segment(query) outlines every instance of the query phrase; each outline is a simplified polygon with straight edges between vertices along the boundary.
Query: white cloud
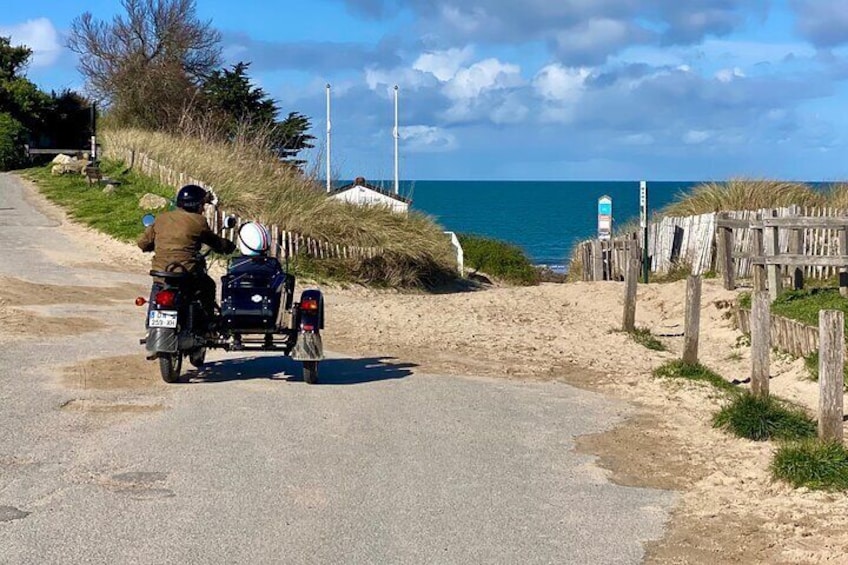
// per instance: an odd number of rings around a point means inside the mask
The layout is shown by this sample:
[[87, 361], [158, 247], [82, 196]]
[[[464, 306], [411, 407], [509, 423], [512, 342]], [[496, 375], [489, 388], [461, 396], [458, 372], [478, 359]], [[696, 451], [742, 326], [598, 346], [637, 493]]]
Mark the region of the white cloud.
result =
[[518, 65], [503, 63], [496, 59], [490, 58], [479, 62], [458, 71], [452, 79], [448, 81], [443, 92], [450, 98], [456, 100], [467, 100], [476, 98], [487, 91], [507, 89], [520, 86], [525, 82], [521, 76], [521, 70]]
[[550, 101], [562, 101], [572, 103], [577, 102], [581, 97], [585, 89], [585, 83], [590, 74], [589, 69], [565, 67], [559, 64], [552, 64], [543, 68], [538, 72], [533, 81], [533, 86], [537, 93], [543, 98]]
[[469, 45], [461, 49], [457, 48], [453, 48], [443, 51], [437, 51], [425, 53], [419, 56], [413, 65], [413, 69], [421, 72], [433, 74], [440, 81], [445, 82], [453, 78], [464, 64], [468, 62], [473, 54], [473, 50]]
[[398, 133], [399, 137], [404, 143], [404, 149], [413, 152], [444, 152], [454, 150], [457, 146], [457, 142], [454, 135], [438, 127], [421, 125], [398, 127]]
[[10, 26], [0, 26], [0, 36], [6, 36], [11, 37], [11, 45], [24, 45], [32, 49], [33, 53], [31, 63], [32, 67], [46, 67], [52, 65], [58, 58], [62, 50], [58, 32], [49, 19], [43, 17]]

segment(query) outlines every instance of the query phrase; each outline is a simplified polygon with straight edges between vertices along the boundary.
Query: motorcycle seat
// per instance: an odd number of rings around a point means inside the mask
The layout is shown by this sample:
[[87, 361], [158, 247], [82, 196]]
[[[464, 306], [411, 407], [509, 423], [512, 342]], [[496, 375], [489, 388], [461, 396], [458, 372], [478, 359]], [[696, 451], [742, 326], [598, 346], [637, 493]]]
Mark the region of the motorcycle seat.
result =
[[181, 272], [161, 271], [151, 270], [149, 273], [152, 277], [175, 280], [184, 279], [192, 275], [188, 272]]

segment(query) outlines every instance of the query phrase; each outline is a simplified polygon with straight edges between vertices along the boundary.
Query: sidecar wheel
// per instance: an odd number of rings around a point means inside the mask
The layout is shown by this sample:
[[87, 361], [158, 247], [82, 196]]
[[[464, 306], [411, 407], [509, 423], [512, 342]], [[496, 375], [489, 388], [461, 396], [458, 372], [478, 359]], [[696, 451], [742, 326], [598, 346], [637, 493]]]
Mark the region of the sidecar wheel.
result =
[[172, 354], [161, 354], [159, 360], [160, 372], [163, 380], [167, 383], [175, 383], [179, 382], [182, 363], [182, 355], [178, 353], [174, 353]]
[[318, 381], [318, 361], [303, 361], [303, 377], [304, 381], [308, 384], [316, 384]]
[[189, 355], [189, 360], [192, 366], [198, 369], [202, 368], [205, 362], [206, 348], [201, 348], [191, 352]]

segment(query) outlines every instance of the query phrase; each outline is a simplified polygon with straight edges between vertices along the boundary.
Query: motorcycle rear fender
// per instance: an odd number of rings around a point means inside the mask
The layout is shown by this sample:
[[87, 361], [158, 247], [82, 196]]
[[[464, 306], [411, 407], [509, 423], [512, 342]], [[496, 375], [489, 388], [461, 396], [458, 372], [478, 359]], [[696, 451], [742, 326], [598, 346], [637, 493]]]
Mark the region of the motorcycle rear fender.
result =
[[310, 326], [318, 330], [324, 329], [324, 303], [322, 293], [316, 289], [309, 289], [302, 292], [300, 302], [302, 304], [307, 300], [317, 300], [319, 307], [317, 313], [308, 312], [303, 310], [299, 311], [299, 330], [305, 325]]
[[146, 349], [149, 354], [164, 353], [176, 353], [178, 350], [178, 338], [176, 330], [172, 328], [149, 328], [146, 341]]

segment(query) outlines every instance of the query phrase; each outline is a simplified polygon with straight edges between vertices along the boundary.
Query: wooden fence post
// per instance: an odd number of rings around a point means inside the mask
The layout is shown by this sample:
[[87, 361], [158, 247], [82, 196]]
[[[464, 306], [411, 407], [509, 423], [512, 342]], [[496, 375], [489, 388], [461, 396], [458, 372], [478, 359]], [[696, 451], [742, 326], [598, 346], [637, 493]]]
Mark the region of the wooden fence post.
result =
[[625, 293], [623, 323], [623, 331], [632, 333], [635, 329], [635, 319], [638, 277], [641, 270], [641, 252], [636, 242], [632, 241], [630, 244], [625, 274]]
[[[795, 255], [801, 255], [803, 252], [803, 230], [799, 228], [793, 228], [790, 233], [789, 242], [789, 253]], [[792, 278], [792, 289], [797, 290], [803, 289], [804, 284], [804, 270], [800, 265], [791, 270]], [[796, 218], [800, 215], [799, 210], [799, 206], [793, 204], [790, 208], [790, 217]]]
[[[767, 265], [768, 289], [770, 298], [772, 301], [776, 300], [782, 288], [781, 266], [777, 263]], [[779, 240], [778, 236], [779, 230], [775, 225], [764, 229], [765, 256], [775, 259], [780, 255]], [[777, 210], [770, 210], [767, 215], [772, 218], [777, 216]]]
[[702, 280], [701, 275], [690, 275], [687, 279], [686, 294], [685, 317], [683, 362], [687, 364], [698, 364], [699, 330]]
[[[753, 291], [762, 291], [766, 290], [765, 263], [764, 248], [763, 241], [764, 237], [762, 224], [758, 225], [752, 225], [752, 257], [758, 259], [763, 262], [753, 264]], [[763, 215], [759, 212], [756, 219], [761, 220]]]
[[603, 273], [604, 271], [603, 256], [601, 242], [597, 239], [592, 241], [592, 255], [593, 277], [593, 281], [604, 281]]
[[[729, 227], [719, 227], [716, 234], [717, 238], [716, 242], [718, 257], [717, 262], [718, 268], [722, 270], [724, 288], [728, 290], [735, 290], [735, 267], [732, 254], [733, 252], [733, 230]], [[723, 219], [729, 219], [729, 213], [725, 212], [717, 215], [717, 223]]]
[[761, 290], [753, 292], [752, 301], [751, 328], [751, 345], [752, 349], [751, 356], [752, 365], [751, 380], [751, 390], [754, 395], [760, 397], [767, 397], [769, 393], [769, 371], [771, 342], [770, 329], [770, 300], [767, 292]]
[[819, 314], [819, 387], [820, 391], [818, 432], [820, 440], [843, 442], [843, 395], [844, 379], [843, 375], [845, 343], [844, 338], [844, 315], [842, 311], [830, 310], [821, 310]]
[[[843, 297], [848, 297], [848, 264], [844, 267], [840, 267], [839, 272], [839, 281], [840, 295]], [[848, 254], [848, 228], [844, 227], [838, 231], [839, 253], [844, 256]]]

